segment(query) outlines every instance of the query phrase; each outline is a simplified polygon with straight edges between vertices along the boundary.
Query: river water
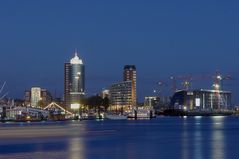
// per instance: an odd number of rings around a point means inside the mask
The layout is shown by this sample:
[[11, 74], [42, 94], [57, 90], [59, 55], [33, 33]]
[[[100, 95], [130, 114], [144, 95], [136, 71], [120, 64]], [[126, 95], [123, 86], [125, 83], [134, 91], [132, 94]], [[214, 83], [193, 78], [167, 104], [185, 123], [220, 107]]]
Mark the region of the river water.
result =
[[80, 121], [58, 122], [24, 123], [5, 123], [0, 124], [0, 158], [7, 159], [23, 159], [27, 158], [42, 159], [46, 158], [49, 159], [176, 159], [236, 159], [239, 155], [239, 117], [189, 117], [185, 118], [181, 117], [161, 117], [151, 120], [138, 120], [116, 121], [105, 120], [103, 121]]

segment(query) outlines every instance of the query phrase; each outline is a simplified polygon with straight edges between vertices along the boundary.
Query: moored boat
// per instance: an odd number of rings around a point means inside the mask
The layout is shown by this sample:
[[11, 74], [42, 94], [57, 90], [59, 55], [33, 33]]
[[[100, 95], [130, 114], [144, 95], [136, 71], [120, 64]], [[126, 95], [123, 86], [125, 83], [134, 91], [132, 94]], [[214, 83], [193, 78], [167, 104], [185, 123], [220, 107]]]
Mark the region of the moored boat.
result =
[[128, 113], [128, 118], [143, 119], [149, 119], [157, 117], [155, 115], [155, 114], [154, 110], [146, 108], [140, 108], [132, 110], [131, 110], [129, 114]]
[[115, 120], [127, 120], [127, 116], [126, 115], [118, 114], [105, 114], [106, 119]]

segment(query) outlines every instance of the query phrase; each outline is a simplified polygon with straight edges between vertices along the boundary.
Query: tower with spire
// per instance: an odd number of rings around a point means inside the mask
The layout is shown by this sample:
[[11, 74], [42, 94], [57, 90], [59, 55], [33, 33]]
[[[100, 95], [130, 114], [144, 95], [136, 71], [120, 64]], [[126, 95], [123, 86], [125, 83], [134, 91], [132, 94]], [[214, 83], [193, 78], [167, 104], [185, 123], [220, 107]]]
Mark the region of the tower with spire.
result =
[[71, 105], [78, 104], [80, 104], [81, 99], [85, 96], [85, 67], [83, 63], [83, 61], [78, 55], [77, 51], [75, 51], [75, 54], [73, 58], [67, 63], [65, 63], [64, 74], [64, 99], [66, 108], [69, 110], [71, 109]]

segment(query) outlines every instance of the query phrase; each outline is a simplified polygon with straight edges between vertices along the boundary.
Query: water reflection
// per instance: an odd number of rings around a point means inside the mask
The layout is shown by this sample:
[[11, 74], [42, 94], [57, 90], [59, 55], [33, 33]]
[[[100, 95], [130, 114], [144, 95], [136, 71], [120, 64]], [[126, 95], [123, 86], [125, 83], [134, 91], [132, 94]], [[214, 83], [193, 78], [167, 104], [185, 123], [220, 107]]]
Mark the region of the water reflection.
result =
[[84, 147], [84, 143], [81, 138], [72, 138], [70, 139], [69, 140], [69, 147], [68, 151], [69, 155], [68, 154], [69, 158], [70, 159], [84, 159], [85, 157], [84, 151], [85, 151]]
[[225, 157], [225, 139], [223, 130], [224, 128], [225, 117], [212, 117], [213, 124], [212, 127], [212, 134], [211, 139], [212, 137], [211, 146], [211, 151], [212, 149], [211, 158], [214, 159], [224, 159]]
[[202, 152], [202, 140], [203, 140], [202, 136], [201, 121], [201, 117], [197, 117], [196, 115], [195, 119], [195, 123], [194, 138], [194, 158], [197, 159], [201, 159], [203, 158], [202, 155], [203, 157]]
[[[52, 156], [48, 158], [64, 159], [62, 158], [77, 159], [103, 159], [107, 158], [114, 159], [136, 159], [143, 159], [147, 158], [152, 159], [176, 158], [183, 159], [213, 159], [236, 158], [238, 143], [237, 141], [239, 132], [238, 123], [238, 118], [233, 122], [236, 122], [232, 125], [230, 118], [218, 117], [198, 117], [176, 118], [164, 118], [147, 121], [105, 121], [101, 123], [92, 121], [83, 121], [79, 123], [73, 123], [69, 125], [46, 127], [49, 129], [44, 129], [38, 126], [26, 128], [28, 131], [33, 130], [36, 138], [31, 141], [25, 141], [26, 137], [22, 139], [20, 135], [18, 140], [7, 140], [1, 137], [0, 152], [6, 152], [0, 155], [0, 158], [17, 158], [15, 155], [20, 153], [24, 156], [29, 154], [34, 155], [30, 158], [47, 158], [45, 156]], [[59, 130], [64, 131], [64, 136], [55, 137], [49, 136], [43, 136], [49, 130], [53, 131], [61, 135]], [[6, 132], [11, 132], [15, 127], [14, 125], [10, 128], [1, 128]], [[8, 155], [8, 157], [2, 156], [1, 155]]]
[[206, 158], [215, 159], [223, 159], [226, 157], [225, 134], [224, 128], [225, 124], [225, 117], [210, 117], [209, 119], [204, 117], [195, 117], [193, 118], [185, 118], [183, 119], [182, 128], [182, 140], [181, 158], [184, 159], [202, 159]]
[[183, 123], [182, 142], [182, 159], [192, 159], [190, 158], [198, 159], [202, 159], [203, 157], [203, 150], [202, 152], [203, 146], [203, 140], [201, 124], [202, 117], [196, 117], [192, 118], [184, 118]]
[[183, 122], [183, 126], [182, 141], [182, 159], [189, 159], [189, 140], [188, 129], [187, 118], [184, 118]]

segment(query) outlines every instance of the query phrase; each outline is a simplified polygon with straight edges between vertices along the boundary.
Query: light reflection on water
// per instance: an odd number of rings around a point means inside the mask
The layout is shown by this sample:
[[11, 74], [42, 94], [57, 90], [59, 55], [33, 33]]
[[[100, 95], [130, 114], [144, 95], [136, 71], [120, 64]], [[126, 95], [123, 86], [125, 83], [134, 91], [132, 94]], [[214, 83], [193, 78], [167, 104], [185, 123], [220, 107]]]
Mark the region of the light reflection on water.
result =
[[[185, 118], [161, 117], [163, 118], [152, 120], [126, 121], [101, 121], [103, 122], [88, 121], [76, 122], [57, 127], [47, 126], [47, 130], [44, 126], [25, 127], [26, 131], [28, 130], [28, 133], [35, 133], [36, 138], [32, 140], [27, 141], [21, 138], [21, 140], [12, 140], [11, 143], [7, 140], [0, 140], [0, 158], [16, 158], [17, 153], [21, 153], [24, 156], [29, 154], [36, 158], [42, 158], [42, 155], [52, 155], [51, 159], [61, 159], [65, 158], [74, 159], [124, 159], [146, 159], [144, 158], [155, 159], [173, 158], [182, 159], [222, 159], [233, 158], [237, 158], [237, 149], [239, 141], [239, 129], [238, 118], [222, 117], [189, 117]], [[53, 132], [61, 135], [60, 130], [65, 131], [64, 136], [62, 137], [43, 136], [49, 132]], [[10, 133], [15, 126], [11, 126], [10, 128], [6, 127], [1, 129], [7, 129]], [[230, 148], [226, 144], [234, 144]]]
[[183, 122], [183, 126], [182, 141], [182, 158], [185, 159], [190, 159], [189, 156], [189, 138], [187, 129], [188, 129], [187, 123], [186, 120], [187, 122], [186, 118], [184, 118]]
[[84, 153], [84, 144], [82, 140], [83, 139], [77, 138], [73, 138], [69, 139], [69, 150], [68, 148], [69, 159], [83, 159], [85, 158]]
[[224, 150], [225, 139], [223, 129], [224, 131], [224, 123], [225, 117], [213, 117], [212, 119], [213, 123], [212, 128], [212, 134], [211, 139], [212, 137], [211, 145], [212, 154], [211, 152], [212, 157], [210, 158], [215, 159], [224, 159], [225, 157], [225, 148]]
[[202, 140], [201, 124], [201, 117], [196, 117], [195, 127], [194, 134], [194, 158], [196, 159], [200, 159], [204, 158], [201, 156], [203, 156], [202, 151], [202, 142], [203, 138]]
[[206, 158], [213, 159], [222, 159], [226, 158], [225, 139], [225, 130], [224, 132], [225, 117], [221, 117], [217, 116], [218, 117], [213, 117], [207, 118], [203, 117], [185, 118], [183, 119], [182, 128], [183, 126], [181, 145], [182, 145], [181, 154], [181, 158], [184, 159], [202, 159]]

